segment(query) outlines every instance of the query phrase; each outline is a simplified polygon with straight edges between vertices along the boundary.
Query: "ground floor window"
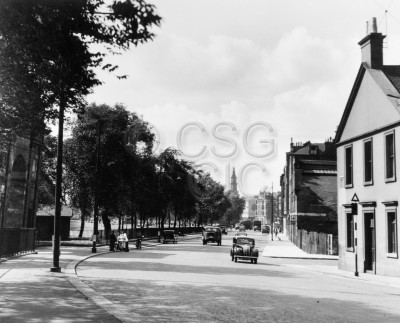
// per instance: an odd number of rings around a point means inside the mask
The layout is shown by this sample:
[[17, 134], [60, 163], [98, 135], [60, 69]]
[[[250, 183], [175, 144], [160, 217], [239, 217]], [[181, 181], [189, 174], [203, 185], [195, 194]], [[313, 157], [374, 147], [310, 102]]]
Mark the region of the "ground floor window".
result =
[[397, 254], [397, 224], [396, 226], [397, 220], [397, 216], [395, 211], [388, 211], [386, 212], [387, 218], [387, 252], [390, 254]]
[[347, 241], [347, 245], [346, 245], [348, 250], [353, 251], [354, 249], [354, 225], [353, 214], [351, 213], [346, 213], [346, 230], [347, 234], [346, 237]]

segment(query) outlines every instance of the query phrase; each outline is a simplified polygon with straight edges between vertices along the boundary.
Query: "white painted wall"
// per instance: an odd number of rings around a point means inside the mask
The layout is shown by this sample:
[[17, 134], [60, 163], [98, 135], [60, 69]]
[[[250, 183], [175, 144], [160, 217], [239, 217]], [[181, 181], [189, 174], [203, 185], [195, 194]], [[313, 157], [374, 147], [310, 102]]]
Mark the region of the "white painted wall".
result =
[[[346, 249], [346, 221], [344, 204], [349, 204], [355, 192], [361, 202], [375, 201], [377, 205], [375, 210], [376, 254], [376, 273], [381, 275], [400, 276], [400, 259], [389, 258], [386, 253], [387, 247], [387, 229], [385, 207], [381, 202], [392, 201], [400, 201], [400, 127], [396, 127], [395, 132], [396, 162], [396, 182], [385, 183], [384, 174], [384, 134], [380, 133], [373, 136], [373, 185], [369, 186], [364, 186], [363, 181], [363, 140], [353, 142], [353, 188], [345, 188], [344, 185], [344, 146], [338, 147], [337, 154], [338, 188], [338, 219], [339, 241], [339, 268], [345, 270], [354, 271], [355, 267], [355, 261], [354, 252], [348, 252]], [[364, 264], [364, 238], [363, 215], [363, 208], [359, 204], [357, 217], [358, 227], [357, 233], [358, 243], [358, 268], [359, 272], [363, 272]], [[347, 129], [357, 125], [347, 122]], [[384, 118], [379, 117], [381, 123]], [[398, 211], [398, 222], [400, 215]], [[399, 233], [399, 222], [397, 228]], [[371, 124], [378, 125], [371, 121]]]

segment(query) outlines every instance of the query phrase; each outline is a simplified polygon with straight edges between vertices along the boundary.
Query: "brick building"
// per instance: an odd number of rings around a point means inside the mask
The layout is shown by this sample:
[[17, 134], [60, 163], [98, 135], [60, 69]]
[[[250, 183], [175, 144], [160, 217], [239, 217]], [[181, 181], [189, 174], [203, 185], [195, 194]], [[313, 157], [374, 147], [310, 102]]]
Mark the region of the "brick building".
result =
[[329, 140], [323, 143], [291, 143], [290, 150], [286, 155], [286, 163], [281, 179], [281, 212], [286, 221], [286, 233], [292, 242], [308, 253], [319, 254], [337, 254], [337, 194], [336, 171], [336, 150], [333, 142]]

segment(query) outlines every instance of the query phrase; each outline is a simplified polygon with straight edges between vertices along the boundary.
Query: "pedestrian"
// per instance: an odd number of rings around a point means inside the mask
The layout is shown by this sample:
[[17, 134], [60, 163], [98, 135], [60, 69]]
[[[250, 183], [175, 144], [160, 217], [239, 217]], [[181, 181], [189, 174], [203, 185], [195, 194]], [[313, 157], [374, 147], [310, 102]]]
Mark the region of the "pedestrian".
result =
[[278, 233], [278, 229], [276, 227], [274, 231], [275, 231], [275, 237], [277, 237]]
[[122, 251], [124, 248], [124, 241], [125, 243], [124, 239], [125, 241], [124, 237], [123, 232], [120, 232], [120, 233], [117, 238], [118, 242], [118, 246], [117, 247], [119, 251]]
[[124, 245], [125, 246], [124, 251], [127, 252], [129, 251], [129, 240], [126, 233], [124, 231], [123, 235]]
[[117, 239], [114, 233], [114, 231], [112, 231], [109, 238], [110, 247], [110, 251], [116, 252], [115, 251], [115, 246]]

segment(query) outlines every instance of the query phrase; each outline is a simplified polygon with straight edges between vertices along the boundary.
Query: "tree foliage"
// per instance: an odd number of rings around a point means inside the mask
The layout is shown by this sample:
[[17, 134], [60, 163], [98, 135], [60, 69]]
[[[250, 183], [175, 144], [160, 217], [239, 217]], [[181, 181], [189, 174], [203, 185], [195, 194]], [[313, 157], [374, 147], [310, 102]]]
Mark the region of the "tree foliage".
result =
[[[92, 87], [101, 84], [94, 70], [99, 67], [113, 72], [117, 67], [106, 62], [107, 55], [150, 40], [155, 36], [150, 29], [160, 23], [160, 18], [155, 12], [155, 7], [142, 0], [111, 1], [101, 0], [84, 0], [62, 1], [40, 0], [27, 1], [23, 0], [2, 0], [0, 6], [0, 135], [5, 136], [12, 134], [31, 133], [40, 134], [45, 132], [44, 119], [57, 119], [57, 108], [60, 104], [74, 111], [81, 111], [85, 105], [85, 97], [90, 91]], [[103, 44], [104, 51], [92, 44]]]

